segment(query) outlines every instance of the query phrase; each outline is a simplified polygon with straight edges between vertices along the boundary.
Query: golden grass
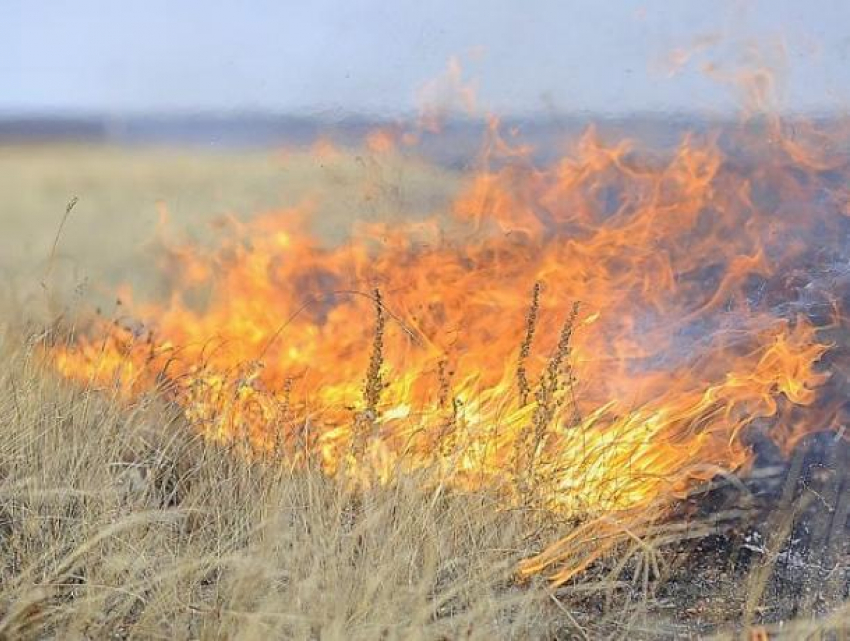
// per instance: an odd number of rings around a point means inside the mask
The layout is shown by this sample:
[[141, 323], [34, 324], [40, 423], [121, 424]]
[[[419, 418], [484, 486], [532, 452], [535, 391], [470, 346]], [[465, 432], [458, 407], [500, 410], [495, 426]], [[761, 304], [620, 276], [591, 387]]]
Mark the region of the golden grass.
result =
[[168, 232], [200, 243], [216, 234], [211, 222], [226, 214], [244, 218], [262, 212], [314, 205], [313, 231], [327, 242], [344, 242], [356, 223], [389, 221], [400, 215], [417, 216], [444, 209], [458, 183], [458, 175], [420, 162], [390, 155], [377, 159], [350, 153], [323, 153], [274, 151], [254, 152], [179, 151], [166, 149], [36, 145], [0, 147], [0, 303], [4, 296], [29, 305], [32, 312], [43, 310], [44, 292], [41, 287], [55, 236], [69, 199], [80, 198], [62, 233], [48, 284], [52, 291], [63, 293], [65, 306], [79, 299], [108, 308], [114, 304], [116, 286], [127, 283], [143, 296], [166, 293], [168, 285], [156, 268], [160, 212], [166, 210], [170, 221]]
[[514, 583], [514, 563], [533, 550], [533, 515], [496, 509], [495, 496], [453, 494], [429, 489], [415, 477], [397, 478], [391, 485], [355, 495], [341, 483], [308, 470], [293, 471], [280, 463], [250, 462], [227, 449], [205, 443], [180, 424], [179, 413], [152, 396], [133, 408], [121, 408], [104, 393], [69, 388], [53, 379], [34, 351], [3, 345], [4, 366], [0, 370], [0, 424], [4, 425], [0, 472], [0, 638], [257, 638], [400, 639], [423, 638], [541, 638], [554, 635], [565, 619], [555, 615], [546, 587]]
[[[20, 329], [30, 320], [75, 313], [74, 303], [108, 303], [112, 288], [125, 281], [138, 290], [156, 293], [153, 241], [162, 200], [179, 230], [201, 240], [215, 215], [291, 207], [326, 193], [315, 231], [329, 242], [339, 241], [357, 220], [384, 220], [402, 211], [427, 213], [447, 197], [454, 178], [440, 170], [390, 158], [380, 165], [348, 155], [317, 160], [311, 154], [221, 154], [84, 148], [71, 146], [0, 149], [0, 248], [6, 310], [0, 318], [0, 422], [5, 428], [0, 454], [0, 638], [297, 638], [350, 639], [523, 638], [552, 636], [564, 619], [544, 612], [555, 607], [545, 587], [515, 584], [515, 562], [533, 551], [537, 515], [496, 510], [496, 496], [424, 491], [421, 479], [406, 477], [363, 494], [354, 494], [342, 483], [309, 470], [292, 471], [283, 463], [250, 462], [227, 448], [207, 444], [182, 423], [179, 411], [154, 395], [130, 408], [117, 402], [112, 391], [73, 388], [56, 379], [41, 354], [40, 341]], [[70, 197], [80, 197], [61, 234], [54, 258], [49, 256]]]
[[[202, 240], [210, 216], [293, 206], [319, 192], [333, 195], [319, 210], [317, 235], [338, 242], [356, 219], [382, 220], [401, 212], [428, 213], [450, 197], [457, 177], [438, 169], [389, 157], [381, 162], [345, 155], [319, 161], [309, 154], [223, 154], [105, 149], [35, 147], [0, 149], [0, 271], [0, 301], [7, 311], [0, 315], [0, 563], [0, 638], [310, 639], [670, 638], [695, 632], [685, 623], [665, 621], [653, 612], [652, 581], [659, 580], [656, 553], [648, 541], [638, 544], [647, 557], [632, 564], [630, 552], [610, 561], [608, 569], [554, 591], [542, 580], [518, 581], [515, 565], [571, 528], [531, 509], [503, 510], [494, 493], [457, 494], [412, 474], [396, 478], [387, 486], [354, 493], [347, 484], [308, 469], [291, 470], [284, 461], [250, 461], [233, 449], [204, 442], [185, 425], [178, 409], [154, 393], [131, 406], [117, 402], [115, 390], [75, 388], [54, 377], [39, 345], [57, 336], [24, 329], [31, 320], [53, 320], [58, 312], [73, 319], [75, 299], [101, 304], [121, 281], [155, 294], [163, 284], [151, 281], [158, 200], [165, 201], [177, 227]], [[847, 638], [850, 613], [845, 605], [822, 619], [807, 618], [763, 631], [792, 638]], [[772, 564], [756, 564], [742, 593], [740, 614], [725, 638], [760, 638], [743, 628], [766, 598], [765, 587]], [[75, 195], [81, 198], [62, 232], [52, 266], [49, 257], [68, 200]], [[520, 359], [517, 384], [532, 392]], [[775, 545], [788, 533], [778, 526]], [[527, 338], [533, 337], [534, 304]]]

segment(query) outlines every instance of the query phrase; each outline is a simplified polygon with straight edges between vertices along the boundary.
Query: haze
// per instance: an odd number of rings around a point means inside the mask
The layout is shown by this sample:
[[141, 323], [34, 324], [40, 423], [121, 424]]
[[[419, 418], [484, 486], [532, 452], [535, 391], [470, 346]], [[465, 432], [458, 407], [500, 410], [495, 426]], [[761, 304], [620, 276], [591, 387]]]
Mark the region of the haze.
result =
[[109, 2], [105, 0], [49, 1], [3, 0], [0, 18], [0, 112], [8, 114], [123, 114], [201, 112], [266, 112], [283, 113], [356, 112], [382, 115], [408, 113], [419, 109], [424, 84], [443, 73], [453, 55], [459, 62], [465, 78], [475, 85], [478, 103], [501, 113], [693, 111], [728, 112], [742, 103], [736, 88], [705, 74], [706, 63], [718, 63], [723, 76], [757, 65], [767, 65], [778, 79], [775, 103], [783, 111], [832, 112], [850, 105], [850, 4], [840, 0], [751, 2], [579, 1], [431, 1], [279, 2], [268, 0], [246, 3], [202, 0]]

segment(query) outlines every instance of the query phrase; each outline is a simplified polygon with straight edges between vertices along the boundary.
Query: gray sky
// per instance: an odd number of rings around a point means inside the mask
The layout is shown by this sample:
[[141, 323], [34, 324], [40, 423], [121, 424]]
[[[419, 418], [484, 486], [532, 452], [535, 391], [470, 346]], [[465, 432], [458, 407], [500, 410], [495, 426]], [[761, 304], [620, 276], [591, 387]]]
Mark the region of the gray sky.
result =
[[[720, 1], [628, 0], [385, 0], [257, 0], [253, 2], [207, 0], [0, 0], [0, 112], [67, 112], [128, 113], [186, 111], [297, 111], [332, 110], [394, 113], [414, 111], [422, 100], [422, 85], [444, 73], [450, 57], [457, 56], [465, 77], [475, 84], [479, 103], [502, 114], [541, 111], [729, 110], [741, 102], [732, 87], [709, 77], [703, 68], [707, 62], [721, 62], [720, 74], [755, 68], [753, 51], [777, 71], [781, 108], [794, 111], [844, 109], [850, 104], [850, 3], [846, 0], [735, 0]], [[448, 100], [446, 90], [428, 94], [430, 100]], [[673, 75], [673, 60], [689, 61]]]

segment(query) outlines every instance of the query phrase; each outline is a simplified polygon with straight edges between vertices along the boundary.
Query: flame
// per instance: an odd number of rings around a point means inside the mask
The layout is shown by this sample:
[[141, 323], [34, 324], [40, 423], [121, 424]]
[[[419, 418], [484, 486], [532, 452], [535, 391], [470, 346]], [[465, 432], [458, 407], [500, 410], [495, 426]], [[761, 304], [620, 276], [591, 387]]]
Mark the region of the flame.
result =
[[[830, 388], [828, 328], [841, 323], [842, 311], [833, 290], [846, 249], [848, 198], [840, 177], [844, 159], [820, 155], [798, 140], [739, 132], [732, 145], [722, 134], [686, 136], [671, 154], [648, 154], [631, 141], [604, 143], [592, 127], [563, 158], [540, 168], [531, 159], [533, 150], [505, 140], [492, 120], [481, 170], [469, 175], [450, 209], [423, 221], [362, 225], [346, 245], [331, 247], [309, 233], [307, 222], [319, 203], [227, 222], [215, 249], [172, 243], [163, 255], [174, 288], [168, 301], [129, 304], [142, 325], [131, 328], [100, 319], [72, 344], [52, 349], [58, 370], [71, 379], [97, 385], [117, 384], [128, 399], [160, 387], [182, 404], [187, 420], [214, 441], [244, 440], [253, 451], [273, 451], [295, 462], [316, 461], [330, 474], [344, 472], [365, 482], [386, 481], [399, 469], [436, 468], [444, 481], [460, 489], [500, 487], [509, 506], [533, 494], [549, 509], [598, 523], [615, 515], [647, 515], [718, 471], [745, 469], [755, 458], [747, 433], [760, 430], [786, 452], [806, 434], [833, 426], [838, 409]], [[537, 572], [565, 559], [562, 541], [523, 568]], [[380, 131], [368, 139], [373, 150], [391, 150], [391, 137]], [[584, 564], [572, 563], [555, 578], [566, 581]], [[342, 153], [324, 141], [315, 148], [322, 155]], [[811, 310], [830, 308], [826, 320]]]

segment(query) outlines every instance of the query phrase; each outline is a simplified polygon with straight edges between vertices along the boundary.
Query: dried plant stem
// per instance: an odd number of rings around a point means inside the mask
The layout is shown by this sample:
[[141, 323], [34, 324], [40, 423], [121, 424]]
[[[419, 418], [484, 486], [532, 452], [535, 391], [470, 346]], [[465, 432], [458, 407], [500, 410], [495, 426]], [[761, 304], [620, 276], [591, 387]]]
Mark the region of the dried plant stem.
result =
[[517, 477], [520, 493], [527, 502], [536, 492], [540, 480], [537, 466], [548, 436], [550, 426], [563, 403], [562, 391], [566, 385], [572, 385], [572, 370], [569, 362], [571, 351], [571, 341], [580, 303], [575, 303], [561, 330], [557, 346], [548, 363], [546, 370], [542, 373], [534, 395], [536, 403], [530, 424], [523, 432], [518, 443], [517, 452]]
[[376, 319], [372, 350], [364, 390], [364, 398], [366, 405], [366, 412], [370, 413], [373, 417], [377, 417], [377, 410], [381, 394], [385, 386], [382, 377], [385, 319], [381, 293], [379, 289], [375, 289], [375, 307]]
[[47, 289], [49, 279], [52, 273], [56, 252], [63, 231], [66, 223], [71, 213], [77, 204], [79, 200], [78, 196], [73, 196], [68, 202], [62, 219], [56, 233], [48, 259], [48, 263], [45, 275], [41, 284], [44, 289]]
[[516, 372], [520, 406], [525, 406], [528, 402], [531, 390], [526, 367], [526, 361], [530, 354], [532, 344], [538, 320], [541, 286], [540, 282], [536, 282], [533, 287], [531, 303], [526, 320], [526, 331], [525, 336], [521, 345]]
[[381, 394], [386, 386], [382, 373], [384, 358], [384, 336], [386, 320], [381, 292], [377, 287], [374, 291], [374, 298], [376, 319], [373, 340], [372, 351], [364, 385], [363, 397], [365, 408], [357, 417], [355, 423], [354, 446], [356, 456], [361, 454], [365, 448], [367, 438], [373, 432], [378, 416], [378, 408]]

